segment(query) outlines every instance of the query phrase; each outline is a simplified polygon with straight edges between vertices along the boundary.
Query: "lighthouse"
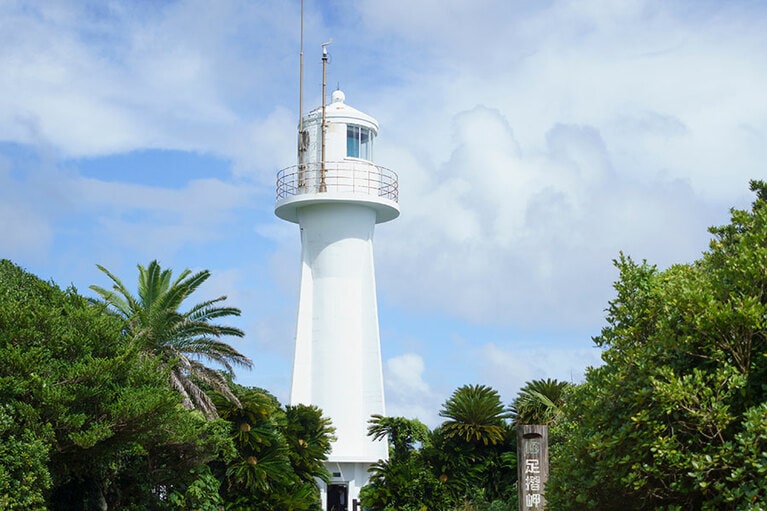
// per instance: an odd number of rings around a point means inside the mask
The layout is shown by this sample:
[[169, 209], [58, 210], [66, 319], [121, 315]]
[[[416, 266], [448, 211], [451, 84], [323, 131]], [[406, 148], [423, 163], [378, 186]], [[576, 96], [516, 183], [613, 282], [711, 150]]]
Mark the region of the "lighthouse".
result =
[[301, 244], [301, 272], [290, 403], [316, 405], [333, 421], [337, 437], [326, 465], [332, 476], [330, 483], [321, 487], [323, 510], [358, 510], [359, 489], [368, 481], [368, 467], [389, 455], [386, 441], [375, 441], [367, 436], [368, 421], [373, 414], [385, 415], [385, 411], [373, 252], [374, 225], [398, 218], [398, 179], [394, 172], [374, 163], [374, 145], [379, 126], [374, 118], [346, 104], [345, 94], [339, 90], [333, 91], [330, 103], [326, 105], [323, 91], [323, 106], [308, 113], [300, 120], [298, 139], [298, 164], [279, 171], [277, 178], [276, 217], [299, 225]]

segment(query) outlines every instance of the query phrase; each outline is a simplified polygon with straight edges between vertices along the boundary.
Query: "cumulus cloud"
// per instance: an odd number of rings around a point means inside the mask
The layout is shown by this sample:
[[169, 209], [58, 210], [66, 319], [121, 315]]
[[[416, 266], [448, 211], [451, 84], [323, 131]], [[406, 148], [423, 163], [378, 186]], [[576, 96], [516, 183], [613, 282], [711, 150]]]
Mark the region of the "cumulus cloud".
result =
[[423, 359], [419, 355], [412, 353], [408, 353], [397, 357], [390, 358], [386, 363], [388, 378], [387, 380], [393, 392], [400, 395], [404, 395], [413, 393], [420, 394], [429, 394], [429, 388], [425, 381], [423, 381], [424, 363]]
[[378, 247], [387, 277], [380, 282], [395, 298], [415, 307], [432, 306], [478, 322], [531, 325], [545, 320], [553, 327], [597, 325], [614, 277], [610, 262], [623, 250], [639, 258], [647, 257], [663, 265], [695, 257], [704, 244], [711, 214], [685, 181], [660, 179], [648, 186], [619, 173], [600, 132], [594, 126], [557, 124], [547, 134], [544, 150], [534, 152], [518, 145], [508, 120], [499, 111], [478, 107], [455, 117], [454, 149], [449, 160], [425, 180], [409, 182], [406, 169], [401, 178], [403, 216], [393, 227], [381, 230]]
[[538, 347], [525, 343], [521, 346], [499, 345], [495, 343], [485, 343], [477, 348], [474, 354], [475, 368], [482, 375], [482, 381], [498, 390], [507, 404], [511, 404], [521, 387], [528, 381], [550, 378], [573, 383], [581, 383], [587, 367], [596, 367], [602, 364], [600, 356], [601, 351], [595, 348], [558, 346], [555, 350], [543, 343]]
[[16, 259], [36, 258], [48, 251], [52, 243], [53, 233], [45, 218], [32, 208], [14, 201], [0, 203], [0, 250], [5, 258]]
[[[238, 1], [218, 2], [214, 10], [206, 3], [193, 0], [154, 5], [89, 2], [44, 2], [31, 6], [21, 3], [6, 5], [0, 23], [1, 42], [0, 65], [8, 71], [0, 82], [0, 138], [29, 144], [41, 139], [68, 157], [96, 156], [149, 148], [212, 152], [234, 159], [238, 167], [252, 174], [273, 174], [276, 159], [262, 157], [273, 150], [276, 133], [283, 133], [284, 105], [278, 92], [294, 79], [290, 68], [280, 63], [293, 55], [288, 51], [297, 35], [286, 29], [287, 22], [297, 17], [296, 6], [284, 2], [252, 3]], [[260, 161], [247, 148], [258, 140], [263, 141]]]
[[[763, 31], [767, 10], [753, 2], [569, 1], [345, 1], [308, 6], [306, 24], [306, 109], [319, 104], [319, 43], [334, 37], [329, 83], [345, 87], [349, 103], [380, 120], [376, 161], [400, 173], [401, 218], [376, 228], [376, 260], [379, 291], [386, 306], [416, 314], [445, 316], [468, 325], [518, 326], [553, 331], [598, 329], [615, 274], [610, 262], [621, 250], [662, 266], [694, 259], [707, 244], [706, 226], [727, 222], [727, 207], [748, 204], [747, 180], [763, 175], [767, 151], [767, 40]], [[111, 267], [155, 257], [179, 263], [221, 257], [221, 271], [240, 265], [221, 287], [252, 303], [248, 328], [259, 346], [288, 359], [297, 286], [298, 236], [294, 225], [281, 225], [271, 215], [275, 170], [294, 163], [297, 107], [298, 2], [226, 0], [213, 6], [201, 0], [185, 0], [167, 3], [81, 2], [4, 2], [0, 8], [0, 141], [0, 231], [2, 253], [28, 260], [55, 257], [65, 271], [100, 260]], [[79, 174], [76, 159], [157, 148], [212, 155], [232, 164], [219, 179], [193, 179], [176, 188], [107, 181]], [[433, 413], [446, 396], [436, 397], [439, 376], [454, 383], [463, 369], [430, 374], [435, 348], [397, 355], [386, 367], [391, 410], [406, 415]], [[499, 368], [514, 367], [521, 381], [564, 363], [530, 350], [508, 336], [492, 345], [476, 338], [453, 350]], [[535, 371], [514, 364], [520, 353], [548, 363]], [[255, 283], [246, 276], [268, 274], [267, 283]], [[555, 346], [564, 358], [581, 355]], [[409, 402], [399, 388], [423, 399]], [[39, 155], [17, 154], [20, 146]]]
[[384, 376], [387, 407], [387, 416], [402, 416], [410, 418], [417, 418], [433, 427], [438, 424], [437, 413], [439, 409], [439, 398], [431, 390], [429, 385], [424, 379], [425, 364], [421, 355], [414, 353], [405, 353], [386, 360], [384, 368]]
[[[707, 5], [691, 16], [682, 3], [633, 2], [607, 5], [603, 2], [495, 3], [488, 9], [510, 24], [505, 31], [492, 31], [493, 21], [460, 12], [460, 6], [449, 4], [438, 30], [428, 30], [426, 9], [415, 9], [404, 24], [395, 26], [397, 5], [368, 2], [361, 8], [371, 25], [381, 19], [379, 29], [419, 38], [415, 26], [424, 30], [422, 43], [439, 55], [455, 57], [437, 67], [409, 71], [406, 94], [394, 95], [381, 106], [387, 121], [385, 135], [394, 139], [377, 154], [400, 174], [402, 217], [377, 233], [382, 288], [389, 299], [420, 310], [447, 310], [471, 321], [531, 325], [545, 321], [553, 328], [599, 326], [615, 275], [610, 262], [621, 251], [663, 266], [695, 259], [707, 245], [707, 226], [726, 222], [728, 205], [742, 206], [748, 179], [760, 175], [767, 145], [756, 146], [756, 134], [767, 134], [767, 99], [752, 88], [767, 83], [767, 67], [753, 64], [764, 57], [767, 43], [755, 20], [764, 19], [765, 11], [754, 12], [749, 20], [736, 8]], [[487, 29], [474, 38], [474, 21]]]
[[[414, 122], [422, 127], [422, 121], [407, 113], [422, 108], [429, 113], [427, 126], [415, 140], [449, 155], [452, 150], [444, 136], [445, 112], [457, 113], [482, 105], [501, 111], [515, 129], [515, 137], [527, 151], [540, 151], [550, 130], [558, 123], [591, 126], [598, 130], [620, 173], [646, 185], [652, 183], [662, 171], [673, 178], [688, 179], [696, 192], [708, 198], [728, 197], [740, 193], [747, 179], [760, 173], [758, 163], [765, 151], [750, 134], [764, 133], [767, 101], [754, 89], [767, 81], [767, 67], [755, 64], [763, 61], [767, 45], [760, 27], [766, 16], [764, 10], [739, 3], [694, 6], [681, 2], [636, 1], [609, 4], [602, 2], [554, 2], [531, 4], [520, 2], [496, 2], [484, 11], [506, 25], [505, 30], [491, 30], [494, 21], [485, 20], [481, 13], [470, 16], [448, 16], [425, 37], [423, 43], [438, 55], [453, 57], [434, 68], [427, 66], [408, 72], [408, 96], [397, 95], [384, 106], [389, 120], [401, 120], [396, 127]], [[367, 4], [370, 24], [399, 17], [396, 4]], [[408, 22], [426, 26], [429, 17], [416, 9]], [[473, 38], [472, 24], [480, 19], [485, 31]], [[407, 23], [399, 28], [382, 24], [390, 30], [406, 30]]]
[[70, 182], [70, 191], [80, 210], [94, 212], [94, 220], [98, 225], [98, 232], [112, 243], [132, 250], [147, 257], [170, 256], [186, 245], [197, 243], [209, 243], [223, 236], [220, 227], [236, 218], [233, 212], [246, 206], [253, 193], [248, 187], [213, 179], [192, 180], [183, 189], [171, 189], [117, 182], [109, 182], [88, 178], [80, 178]]

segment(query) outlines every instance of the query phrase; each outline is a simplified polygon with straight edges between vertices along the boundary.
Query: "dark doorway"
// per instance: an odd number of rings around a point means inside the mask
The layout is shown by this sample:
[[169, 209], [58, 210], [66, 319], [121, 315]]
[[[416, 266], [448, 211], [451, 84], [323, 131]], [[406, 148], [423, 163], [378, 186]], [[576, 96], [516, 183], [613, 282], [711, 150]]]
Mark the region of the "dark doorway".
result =
[[327, 511], [348, 511], [348, 485], [331, 484], [328, 488], [327, 497]]

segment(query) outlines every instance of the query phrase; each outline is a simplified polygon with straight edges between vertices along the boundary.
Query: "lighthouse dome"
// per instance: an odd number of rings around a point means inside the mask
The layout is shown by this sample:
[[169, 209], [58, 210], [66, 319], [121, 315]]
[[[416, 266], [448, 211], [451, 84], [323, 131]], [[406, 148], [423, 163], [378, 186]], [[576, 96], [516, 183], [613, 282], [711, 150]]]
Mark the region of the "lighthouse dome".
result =
[[343, 103], [345, 100], [345, 94], [339, 88], [332, 93], [331, 97], [331, 101], [334, 103], [338, 102]]
[[[344, 92], [340, 90], [335, 90], [331, 96], [331, 103], [326, 106], [326, 116], [328, 124], [351, 124], [365, 127], [372, 130], [374, 137], [378, 132], [378, 123], [376, 119], [369, 115], [345, 103], [346, 96]], [[318, 120], [321, 120], [321, 107], [318, 112], [319, 116]]]

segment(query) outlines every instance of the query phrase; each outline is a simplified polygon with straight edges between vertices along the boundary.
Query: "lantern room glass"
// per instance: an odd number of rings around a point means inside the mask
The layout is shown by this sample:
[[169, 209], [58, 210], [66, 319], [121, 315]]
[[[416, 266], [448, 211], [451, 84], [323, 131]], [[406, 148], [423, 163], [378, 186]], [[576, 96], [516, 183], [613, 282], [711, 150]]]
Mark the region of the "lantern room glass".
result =
[[347, 157], [356, 158], [372, 161], [373, 154], [373, 142], [374, 134], [369, 128], [353, 125], [347, 125]]

